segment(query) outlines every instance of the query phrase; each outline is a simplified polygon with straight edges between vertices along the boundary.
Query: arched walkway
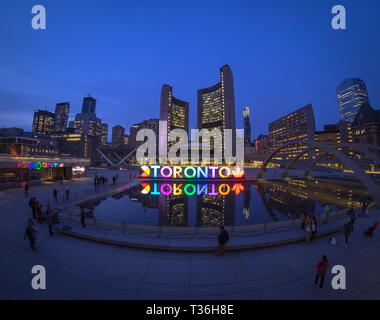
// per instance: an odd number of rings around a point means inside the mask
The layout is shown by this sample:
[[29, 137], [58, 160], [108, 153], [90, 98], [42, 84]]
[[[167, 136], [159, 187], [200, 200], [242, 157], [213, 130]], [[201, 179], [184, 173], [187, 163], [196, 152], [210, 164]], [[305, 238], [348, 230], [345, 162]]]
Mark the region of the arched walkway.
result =
[[[260, 179], [265, 171], [268, 164], [271, 160], [274, 157], [282, 150], [292, 145], [301, 144], [308, 146], [309, 152], [311, 149], [318, 148], [323, 149], [327, 153], [332, 154], [348, 167], [352, 169], [354, 173], [361, 181], [365, 186], [373, 198], [377, 206], [380, 207], [380, 190], [379, 188], [369, 175], [368, 176], [362, 168], [353, 160], [347, 156], [342, 152], [336, 149], [331, 147], [326, 144], [312, 141], [308, 142], [302, 141], [293, 141], [282, 146], [273, 151], [265, 160], [256, 177], [258, 179]], [[304, 151], [305, 154], [308, 151]]]
[[[380, 163], [380, 158], [377, 153], [369, 151], [368, 148], [373, 146], [369, 145], [349, 144], [341, 143], [343, 144], [339, 144], [339, 147], [348, 147], [356, 151], [363, 153], [368, 157], [374, 160], [378, 163]], [[292, 170], [296, 162], [303, 156], [312, 150], [320, 147], [315, 147], [311, 147], [306, 150], [302, 152], [295, 158], [292, 161], [287, 168], [282, 178], [286, 178], [291, 170]], [[318, 157], [317, 160], [319, 161], [313, 161], [312, 163], [306, 171], [307, 172], [306, 176], [310, 173], [312, 168], [325, 156], [329, 153], [323, 153], [323, 157], [322, 158]], [[373, 147], [376, 149], [380, 150], [380, 148]]]

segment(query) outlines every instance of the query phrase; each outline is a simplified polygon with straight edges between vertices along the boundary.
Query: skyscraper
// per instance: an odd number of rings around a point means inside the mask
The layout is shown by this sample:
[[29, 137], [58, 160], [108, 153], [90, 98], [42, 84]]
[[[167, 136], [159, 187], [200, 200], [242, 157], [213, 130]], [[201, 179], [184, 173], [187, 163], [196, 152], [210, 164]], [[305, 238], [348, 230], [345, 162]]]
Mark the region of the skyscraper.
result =
[[124, 145], [125, 128], [119, 125], [112, 127], [112, 146], [114, 147], [118, 147]]
[[90, 96], [83, 98], [82, 113], [95, 113], [96, 111], [96, 99]]
[[249, 146], [251, 143], [251, 132], [250, 115], [250, 111], [248, 105], [243, 112], [244, 130], [244, 142], [245, 146]]
[[70, 106], [70, 102], [63, 102], [65, 103], [60, 103], [56, 104], [55, 115], [55, 126], [54, 131], [57, 132], [63, 132], [66, 130], [68, 122]]
[[[233, 129], [232, 142], [232, 151], [235, 152], [236, 146], [236, 126], [235, 111], [234, 88], [232, 71], [228, 65], [225, 65], [220, 68], [220, 82], [213, 86], [203, 89], [198, 90], [198, 102], [197, 123], [198, 129], [209, 129], [211, 130], [216, 128], [221, 130], [223, 135], [223, 129]], [[221, 143], [223, 150], [225, 146], [224, 135], [223, 136], [223, 141], [214, 141], [214, 144]]]
[[101, 144], [103, 145], [107, 145], [108, 135], [108, 124], [102, 123], [101, 126]]
[[[295, 141], [314, 141], [315, 137], [315, 121], [313, 109], [311, 104], [304, 107], [284, 116], [277, 120], [269, 124], [269, 132], [270, 150], [272, 151], [288, 143]], [[307, 146], [301, 146], [291, 145], [283, 149], [278, 154], [278, 158], [280, 157], [284, 160], [288, 160], [297, 157], [298, 154], [308, 148]], [[305, 155], [306, 158], [309, 155]]]
[[343, 81], [336, 89], [337, 96], [339, 107], [340, 116], [340, 120], [348, 121], [353, 122], [359, 110], [360, 106], [368, 102], [369, 102], [368, 94], [366, 85], [364, 81], [358, 78], [348, 78], [343, 80]]
[[55, 115], [55, 114], [48, 111], [40, 110], [35, 110], [34, 115], [33, 121], [32, 132], [38, 134], [48, 134], [54, 131]]
[[173, 143], [168, 143], [168, 135], [171, 130], [178, 129], [184, 129], [189, 135], [189, 103], [178, 99], [174, 97], [172, 93], [173, 89], [171, 86], [164, 84], [161, 91], [160, 114], [160, 121], [166, 121], [167, 124], [165, 128], [160, 128], [159, 139], [159, 145], [160, 155], [163, 152], [168, 151]]

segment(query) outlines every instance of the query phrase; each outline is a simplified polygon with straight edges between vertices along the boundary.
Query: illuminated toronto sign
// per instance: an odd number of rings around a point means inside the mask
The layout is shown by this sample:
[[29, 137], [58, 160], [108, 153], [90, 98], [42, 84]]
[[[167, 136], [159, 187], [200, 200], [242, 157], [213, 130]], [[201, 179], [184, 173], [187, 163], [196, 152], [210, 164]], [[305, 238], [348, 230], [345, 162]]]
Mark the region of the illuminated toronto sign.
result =
[[214, 179], [218, 178], [223, 179], [241, 179], [245, 177], [245, 171], [239, 167], [233, 168], [224, 166], [220, 167], [215, 166], [203, 167], [196, 167], [190, 166], [186, 167], [174, 166], [141, 166], [141, 178], [153, 178], [176, 179]]
[[167, 184], [169, 183], [160, 184], [154, 183], [150, 184], [146, 183], [142, 183], [141, 186], [142, 188], [141, 193], [145, 195], [149, 194], [158, 196], [161, 195], [167, 196], [171, 195], [178, 196], [185, 195], [190, 196], [197, 195], [197, 196], [201, 195], [216, 196], [220, 195], [225, 196], [232, 192], [238, 195], [244, 190], [244, 186], [240, 183], [235, 183], [234, 185], [224, 184], [217, 185], [215, 184], [195, 184], [191, 183], [185, 184]]
[[51, 168], [64, 167], [64, 164], [62, 163], [40, 162], [22, 161], [18, 162], [18, 168], [24, 168], [34, 170], [40, 170], [46, 168]]

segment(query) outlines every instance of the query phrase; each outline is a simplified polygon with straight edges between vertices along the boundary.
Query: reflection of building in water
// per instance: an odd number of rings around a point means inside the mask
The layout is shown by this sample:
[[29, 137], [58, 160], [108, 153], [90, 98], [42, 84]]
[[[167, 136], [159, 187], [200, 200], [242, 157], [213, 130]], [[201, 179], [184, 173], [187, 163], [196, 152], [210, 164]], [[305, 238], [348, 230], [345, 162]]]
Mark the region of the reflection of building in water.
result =
[[283, 214], [291, 218], [299, 217], [303, 212], [311, 214], [315, 214], [315, 200], [310, 199], [309, 194], [305, 180], [291, 180], [283, 183], [279, 183], [273, 182], [270, 184], [269, 197], [269, 206], [278, 212]]
[[207, 195], [202, 195], [197, 197], [197, 226], [223, 225], [228, 226], [234, 224], [235, 212], [235, 196], [232, 192], [225, 196], [219, 195], [215, 196]]
[[249, 219], [250, 214], [250, 210], [251, 192], [251, 186], [250, 184], [246, 184], [245, 186], [244, 184], [244, 198], [243, 209], [243, 213], [245, 217], [245, 219]]
[[155, 198], [158, 198], [159, 218], [159, 225], [164, 226], [188, 226], [188, 196], [184, 194], [181, 195], [171, 195], [167, 196], [161, 195]]
[[327, 203], [340, 207], [361, 206], [363, 201], [368, 200], [369, 194], [364, 186], [360, 182], [354, 181], [345, 181], [344, 183], [340, 183], [336, 181], [323, 179], [323, 180], [318, 179], [318, 180], [307, 181], [307, 185], [308, 189], [312, 191], [313, 196], [322, 206]]
[[129, 195], [128, 196], [132, 201], [136, 201], [142, 203], [142, 206], [148, 208], [158, 208], [158, 197], [150, 194], [142, 194], [140, 188], [132, 188], [127, 190], [112, 197], [116, 199], [118, 199], [116, 197], [120, 198], [125, 195]]

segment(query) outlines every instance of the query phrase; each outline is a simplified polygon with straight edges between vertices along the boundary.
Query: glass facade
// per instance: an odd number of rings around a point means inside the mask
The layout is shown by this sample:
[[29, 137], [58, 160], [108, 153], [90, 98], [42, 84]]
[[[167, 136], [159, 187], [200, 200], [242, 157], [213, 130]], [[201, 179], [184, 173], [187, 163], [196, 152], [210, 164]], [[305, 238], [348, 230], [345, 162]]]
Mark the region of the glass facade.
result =
[[70, 102], [66, 102], [64, 103], [60, 103], [56, 105], [55, 114], [55, 126], [54, 131], [59, 132], [63, 132], [66, 130], [68, 122], [70, 106]]
[[359, 110], [360, 106], [368, 102], [369, 102], [368, 94], [366, 85], [364, 81], [360, 79], [356, 78], [347, 78], [338, 86], [336, 90], [339, 108], [340, 116], [340, 120], [348, 121], [353, 122]]

